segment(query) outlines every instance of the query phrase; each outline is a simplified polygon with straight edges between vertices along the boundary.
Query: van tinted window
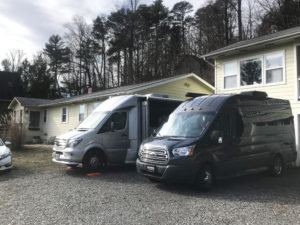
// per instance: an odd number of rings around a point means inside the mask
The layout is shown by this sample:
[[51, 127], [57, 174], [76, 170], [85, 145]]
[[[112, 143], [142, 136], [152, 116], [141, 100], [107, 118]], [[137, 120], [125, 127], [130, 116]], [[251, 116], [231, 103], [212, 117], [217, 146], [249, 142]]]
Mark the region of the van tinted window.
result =
[[126, 127], [127, 117], [127, 112], [117, 112], [113, 113], [106, 123], [105, 123], [101, 129], [100, 133], [111, 131], [111, 122], [115, 123], [114, 124], [114, 130], [121, 130], [125, 128]]

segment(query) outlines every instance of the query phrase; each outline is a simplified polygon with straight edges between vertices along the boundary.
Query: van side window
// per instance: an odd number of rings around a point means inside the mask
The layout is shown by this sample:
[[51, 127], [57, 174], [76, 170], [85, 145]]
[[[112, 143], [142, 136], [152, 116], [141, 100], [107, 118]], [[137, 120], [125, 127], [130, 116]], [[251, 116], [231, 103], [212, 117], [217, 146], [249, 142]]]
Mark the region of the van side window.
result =
[[102, 133], [106, 132], [111, 131], [111, 122], [115, 123], [114, 124], [114, 130], [121, 130], [125, 128], [126, 127], [127, 117], [127, 112], [115, 112], [115, 114], [114, 112], [105, 124], [104, 124], [100, 131], [100, 133]]

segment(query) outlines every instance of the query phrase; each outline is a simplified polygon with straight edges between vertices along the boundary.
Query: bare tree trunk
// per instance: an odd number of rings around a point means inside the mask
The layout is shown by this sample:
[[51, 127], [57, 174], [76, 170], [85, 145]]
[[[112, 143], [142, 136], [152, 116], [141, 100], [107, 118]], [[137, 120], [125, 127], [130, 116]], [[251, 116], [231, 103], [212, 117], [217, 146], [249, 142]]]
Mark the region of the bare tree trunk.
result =
[[242, 0], [238, 0], [238, 7], [237, 11], [238, 17], [238, 28], [239, 40], [242, 40], [243, 39], [242, 32], [242, 15], [241, 8]]

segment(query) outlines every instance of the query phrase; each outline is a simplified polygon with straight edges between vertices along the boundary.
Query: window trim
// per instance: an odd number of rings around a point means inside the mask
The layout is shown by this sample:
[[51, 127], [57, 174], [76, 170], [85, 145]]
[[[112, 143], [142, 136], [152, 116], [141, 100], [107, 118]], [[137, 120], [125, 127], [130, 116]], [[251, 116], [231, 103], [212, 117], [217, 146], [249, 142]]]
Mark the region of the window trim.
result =
[[[222, 62], [222, 70], [223, 68], [222, 75], [222, 80], [223, 84], [222, 87], [222, 91], [226, 91], [243, 89], [247, 89], [252, 88], [269, 86], [286, 84], [286, 71], [285, 50], [283, 49], [281, 50], [273, 51], [262, 54], [257, 55], [253, 55], [245, 57], [239, 59], [229, 60]], [[262, 67], [262, 83], [260, 84], [248, 85], [242, 86], [240, 83], [241, 76], [240, 71], [240, 62], [245, 60], [254, 59], [256, 58], [260, 58], [261, 59]], [[265, 65], [266, 63], [266, 56], [274, 54], [279, 54], [277, 53], [281, 53], [283, 57], [283, 81], [271, 83], [266, 83], [266, 72], [267, 70]], [[238, 62], [237, 63], [237, 87], [233, 88], [225, 88], [225, 82], [224, 77], [228, 77], [224, 75], [224, 65], [227, 63], [233, 62], [234, 61]], [[282, 67], [277, 67], [280, 68]]]
[[[61, 107], [61, 123], [68, 123], [68, 107]], [[63, 108], [66, 108], [66, 121], [63, 121]]]
[[[232, 60], [224, 62], [223, 63], [223, 90], [234, 89], [238, 87], [232, 88], [225, 88], [225, 77], [229, 77], [236, 76], [237, 80], [237, 87], [238, 85], [239, 72], [238, 67], [238, 60]], [[237, 67], [237, 74], [226, 75], [224, 74], [225, 70], [225, 64], [229, 64], [230, 63], [235, 63]]]
[[[294, 46], [294, 70], [295, 78], [293, 79], [296, 79], [296, 86], [295, 90], [296, 94], [295, 92], [296, 98], [296, 102], [300, 102], [300, 97], [299, 99], [300, 94], [299, 87], [300, 87], [299, 83], [298, 74], [298, 67], [300, 67], [300, 65], [296, 65], [298, 64], [297, 57], [297, 50], [298, 46], [300, 49], [300, 43], [296, 43]], [[300, 57], [300, 54], [299, 55]]]
[[[78, 122], [82, 122], [87, 116], [87, 104], [79, 104], [78, 107], [77, 120]], [[84, 117], [82, 121], [80, 121], [79, 117], [80, 119], [80, 106], [83, 105], [84, 107]]]
[[19, 123], [22, 124], [24, 123], [24, 111], [22, 108], [19, 112], [20, 118], [19, 119]]
[[[30, 130], [36, 130], [34, 131], [40, 130], [41, 126], [41, 114], [40, 110], [36, 111], [38, 110], [30, 110], [29, 113], [28, 128]], [[33, 127], [29, 125], [31, 125], [30, 122], [30, 114], [33, 112], [38, 112], [39, 114], [39, 123], [38, 127]]]
[[[279, 50], [281, 51], [275, 51], [270, 53], [264, 54], [264, 72], [265, 82], [265, 86], [276, 85], [285, 84], [286, 80], [286, 75], [285, 71], [286, 69], [285, 52], [284, 50]], [[267, 83], [266, 79], [267, 74], [267, 70], [270, 70], [279, 69], [282, 68], [283, 70], [283, 80], [279, 82]], [[266, 64], [266, 57], [275, 54], [282, 54], [282, 61], [283, 59], [282, 67], [275, 67], [267, 69]]]
[[[43, 123], [46, 124], [48, 123], [48, 109], [44, 109], [43, 112]], [[46, 118], [45, 116], [45, 111], [46, 113]], [[46, 119], [46, 122], [45, 120]]]

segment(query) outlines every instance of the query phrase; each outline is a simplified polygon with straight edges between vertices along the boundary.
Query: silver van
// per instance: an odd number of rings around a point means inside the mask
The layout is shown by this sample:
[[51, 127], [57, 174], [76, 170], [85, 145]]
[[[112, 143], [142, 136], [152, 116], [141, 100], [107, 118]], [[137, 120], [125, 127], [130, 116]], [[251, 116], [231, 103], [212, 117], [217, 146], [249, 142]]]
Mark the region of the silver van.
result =
[[138, 148], [143, 140], [149, 136], [167, 119], [169, 115], [182, 101], [168, 98], [160, 95], [155, 95], [129, 95], [113, 97], [105, 101], [92, 112], [77, 128], [57, 137], [54, 144], [52, 158], [52, 162], [62, 163], [74, 167], [81, 163], [87, 171], [94, 171], [99, 170], [107, 165], [134, 164], [137, 157]]

